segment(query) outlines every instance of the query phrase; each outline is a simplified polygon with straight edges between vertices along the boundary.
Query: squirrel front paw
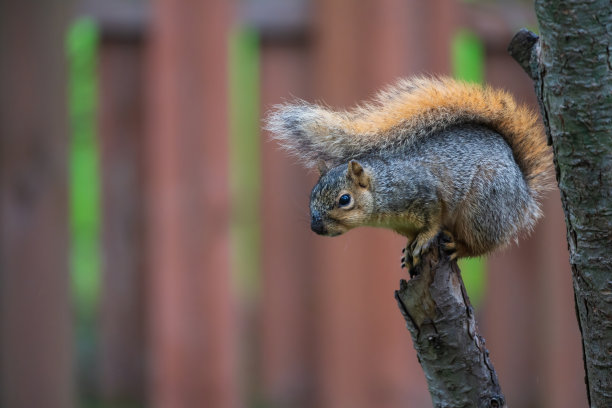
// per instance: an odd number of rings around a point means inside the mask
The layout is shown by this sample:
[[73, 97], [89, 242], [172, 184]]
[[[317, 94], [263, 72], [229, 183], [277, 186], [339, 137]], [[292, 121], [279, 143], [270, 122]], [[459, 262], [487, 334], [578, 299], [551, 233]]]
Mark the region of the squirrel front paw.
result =
[[410, 240], [402, 251], [401, 265], [402, 267], [407, 267], [411, 278], [417, 274], [416, 267], [421, 263], [421, 255], [435, 242], [438, 232], [441, 236], [442, 250], [448, 254], [451, 260], [457, 258], [457, 245], [451, 232], [447, 230], [438, 231], [432, 230], [421, 232], [414, 240]]
[[418, 274], [417, 267], [420, 263], [421, 253], [427, 249], [431, 245], [431, 240], [428, 242], [423, 242], [418, 236], [415, 240], [409, 240], [405, 248], [402, 249], [402, 253], [401, 264], [402, 268], [407, 267], [410, 277], [411, 279]]
[[434, 240], [439, 230], [432, 229], [425, 231], [421, 232], [416, 238], [407, 248], [411, 255], [412, 259], [412, 267], [416, 266], [420, 263], [421, 259], [421, 254], [426, 251], [430, 247]]

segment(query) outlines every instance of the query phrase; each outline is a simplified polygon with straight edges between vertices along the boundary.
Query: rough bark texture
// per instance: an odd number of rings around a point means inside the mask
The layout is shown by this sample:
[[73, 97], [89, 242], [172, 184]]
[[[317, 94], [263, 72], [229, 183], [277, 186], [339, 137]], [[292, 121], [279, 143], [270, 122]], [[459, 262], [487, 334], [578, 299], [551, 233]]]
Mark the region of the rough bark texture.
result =
[[538, 41], [525, 42], [524, 37], [531, 35], [522, 30], [508, 46], [511, 53], [534, 80], [550, 142], [553, 147], [556, 171], [566, 222], [577, 314], [583, 343], [587, 391], [590, 407], [612, 407], [612, 295], [612, 139], [610, 135], [612, 128], [612, 8], [609, 1], [563, 1], [541, 0], [536, 2], [536, 10], [542, 35]]
[[484, 339], [477, 332], [477, 327], [472, 307], [467, 296], [457, 263], [449, 260], [448, 256], [440, 249], [439, 237], [438, 245], [434, 245], [424, 256], [422, 262], [416, 271], [417, 275], [409, 281], [401, 280], [400, 289], [395, 295], [412, 337], [417, 354], [427, 380], [434, 407], [439, 408], [484, 407], [504, 407], [505, 401], [494, 368], [489, 358]]

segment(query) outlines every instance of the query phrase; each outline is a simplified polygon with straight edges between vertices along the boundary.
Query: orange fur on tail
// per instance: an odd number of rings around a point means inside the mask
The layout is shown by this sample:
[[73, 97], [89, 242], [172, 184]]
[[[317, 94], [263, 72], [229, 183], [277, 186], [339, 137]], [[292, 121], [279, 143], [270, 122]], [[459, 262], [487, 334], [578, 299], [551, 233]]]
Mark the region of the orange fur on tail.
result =
[[504, 91], [446, 78], [431, 78], [417, 77], [403, 80], [381, 92], [372, 100], [347, 111], [333, 111], [320, 106], [300, 101], [290, 104], [280, 105], [269, 115], [267, 127], [287, 150], [291, 151], [311, 166], [322, 160], [332, 165], [337, 165], [366, 152], [385, 150], [390, 151], [399, 149], [446, 128], [463, 124], [479, 124], [490, 128], [501, 135], [511, 147], [516, 161], [533, 193], [538, 196], [550, 186], [551, 153], [543, 134], [543, 127], [538, 123], [536, 114], [525, 106], [517, 105], [511, 95]]

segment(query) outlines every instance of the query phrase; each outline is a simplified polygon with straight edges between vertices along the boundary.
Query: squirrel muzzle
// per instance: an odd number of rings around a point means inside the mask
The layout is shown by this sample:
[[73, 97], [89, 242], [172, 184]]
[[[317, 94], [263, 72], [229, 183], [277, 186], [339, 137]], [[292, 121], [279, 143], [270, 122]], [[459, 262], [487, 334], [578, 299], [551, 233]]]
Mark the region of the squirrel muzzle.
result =
[[333, 221], [328, 218], [325, 218], [317, 211], [311, 213], [311, 230], [319, 235], [332, 237], [340, 235], [345, 232], [345, 228]]
[[311, 215], [311, 230], [319, 235], [328, 235], [328, 232], [326, 227], [321, 216], [318, 212], [316, 212]]

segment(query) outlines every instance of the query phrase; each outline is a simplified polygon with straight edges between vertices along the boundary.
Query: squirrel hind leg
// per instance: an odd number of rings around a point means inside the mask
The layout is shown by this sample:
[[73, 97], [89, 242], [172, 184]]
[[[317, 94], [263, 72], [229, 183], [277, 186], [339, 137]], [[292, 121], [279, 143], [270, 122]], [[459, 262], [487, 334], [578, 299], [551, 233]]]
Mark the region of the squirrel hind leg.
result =
[[448, 256], [451, 261], [468, 256], [472, 256], [471, 252], [465, 243], [456, 239], [450, 231], [445, 229], [440, 232], [441, 237], [440, 238], [442, 249]]
[[454, 238], [453, 234], [448, 230], [442, 230], [440, 233], [440, 239], [442, 246], [442, 250], [448, 255], [450, 260], [455, 260], [458, 256], [458, 245]]

